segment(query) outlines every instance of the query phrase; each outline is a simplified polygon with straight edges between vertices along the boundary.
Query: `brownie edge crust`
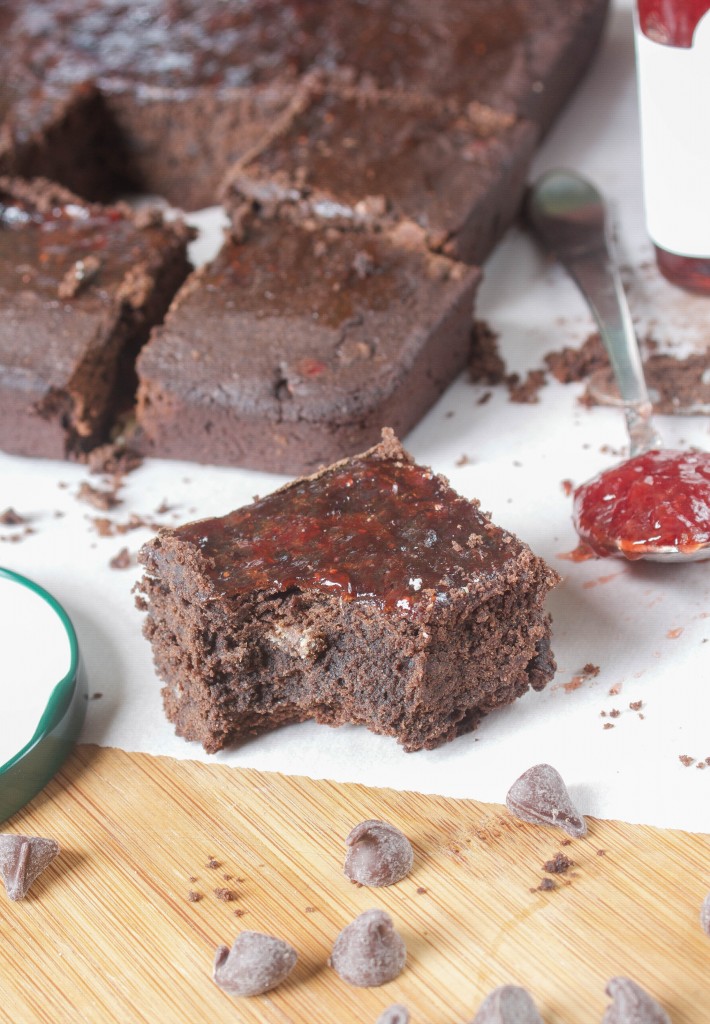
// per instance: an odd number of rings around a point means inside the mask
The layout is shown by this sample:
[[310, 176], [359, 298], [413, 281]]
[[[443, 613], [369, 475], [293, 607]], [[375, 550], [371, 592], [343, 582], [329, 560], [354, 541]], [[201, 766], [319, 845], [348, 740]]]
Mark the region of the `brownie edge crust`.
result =
[[406, 751], [433, 748], [475, 728], [484, 714], [548, 683], [555, 670], [544, 598], [559, 578], [528, 546], [490, 522], [478, 505], [457, 495], [443, 478], [416, 464], [387, 429], [377, 447], [289, 484], [274, 493], [228, 515], [162, 531], [140, 551], [145, 574], [137, 588], [137, 606], [148, 613], [144, 626], [163, 685], [164, 708], [178, 735], [201, 742], [207, 752], [286, 723], [311, 719], [331, 725], [363, 724], [376, 733], [394, 736]]

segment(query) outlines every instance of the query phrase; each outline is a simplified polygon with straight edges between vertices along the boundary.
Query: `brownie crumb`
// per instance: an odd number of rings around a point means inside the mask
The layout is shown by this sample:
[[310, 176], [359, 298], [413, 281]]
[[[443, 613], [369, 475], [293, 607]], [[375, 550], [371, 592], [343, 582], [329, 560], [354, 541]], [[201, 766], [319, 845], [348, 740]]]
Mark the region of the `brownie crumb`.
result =
[[644, 703], [640, 700], [629, 703], [629, 708], [634, 711], [639, 711], [642, 707]]
[[679, 759], [682, 764], [686, 767], [690, 766], [694, 763], [695, 759], [689, 755], [683, 754], [684, 755], [679, 755]]
[[197, 876], [189, 876], [188, 880], [190, 883], [194, 883], [198, 881], [198, 880]]
[[214, 870], [218, 869], [221, 865], [221, 863], [211, 856], [206, 863], [206, 867], [210, 868], [210, 869]]
[[428, 893], [427, 889], [423, 887], [418, 887], [415, 892], [419, 895], [423, 895]]
[[530, 370], [523, 381], [518, 380], [516, 375], [512, 375], [507, 381], [510, 401], [515, 403], [524, 404], [534, 404], [539, 402], [539, 391], [546, 383], [547, 379], [543, 370]]
[[199, 893], [193, 890], [190, 890], [187, 897], [188, 901], [193, 903], [198, 902], [204, 897]]
[[140, 454], [124, 444], [114, 443], [109, 443], [96, 447], [87, 457], [87, 463], [90, 473], [109, 475], [120, 478], [140, 467], [143, 463], [143, 458]]
[[588, 678], [593, 678], [599, 675], [600, 671], [600, 666], [590, 663], [586, 663], [582, 669], [582, 673]]
[[109, 560], [109, 566], [113, 569], [120, 570], [129, 568], [132, 563], [132, 557], [127, 547], [122, 547], [114, 557]]
[[246, 914], [247, 912], [246, 910], [239, 908], [238, 908], [233, 911], [234, 916], [238, 918], [240, 918]]
[[574, 861], [569, 858], [563, 853], [557, 853], [553, 859], [546, 861], [543, 865], [543, 870], [549, 873], [556, 874], [564, 874], [568, 869], [574, 865]]
[[606, 854], [606, 850], [604, 849], [598, 849], [596, 852], [598, 856], [605, 856]]
[[171, 511], [172, 511], [172, 506], [164, 499], [160, 504], [155, 510], [155, 514], [164, 515]]
[[609, 712], [609, 716], [612, 718], [619, 718], [621, 713], [619, 709], [614, 708]]
[[18, 513], [11, 507], [7, 507], [0, 515], [0, 524], [8, 526], [17, 525], [22, 525], [26, 523], [27, 519]]
[[217, 899], [223, 902], [230, 902], [237, 898], [233, 890], [223, 887], [214, 889], [214, 894]]
[[559, 351], [547, 353], [543, 358], [548, 370], [559, 382], [564, 384], [580, 382], [600, 368], [605, 368], [609, 366], [608, 357], [599, 333], [592, 333], [583, 343], [580, 348], [566, 347]]
[[498, 345], [498, 333], [494, 331], [486, 321], [476, 320], [473, 325], [472, 336], [472, 357], [469, 368], [472, 382], [493, 385], [502, 383], [506, 380], [507, 372], [506, 365], [499, 352]]
[[78, 500], [85, 502], [102, 511], [109, 511], [121, 502], [117, 497], [115, 490], [105, 491], [94, 487], [84, 480], [80, 486], [76, 496]]
[[471, 464], [471, 460], [469, 456], [464, 453], [455, 460], [455, 465], [460, 467]]
[[571, 495], [574, 488], [573, 481], [569, 479], [565, 479], [561, 481], [561, 487], [565, 496], [568, 497]]
[[609, 722], [607, 722], [603, 724], [603, 729], [607, 730], [615, 728], [614, 724]]
[[696, 764], [696, 768], [699, 769], [705, 769], [707, 766], [705, 762], [706, 761], [698, 761]]
[[316, 912], [317, 908], [316, 908], [312, 906], [308, 906], [304, 908], [304, 912], [307, 914], [311, 914]]
[[555, 889], [556, 885], [554, 881], [550, 878], [543, 878], [538, 886], [536, 891], [551, 891]]

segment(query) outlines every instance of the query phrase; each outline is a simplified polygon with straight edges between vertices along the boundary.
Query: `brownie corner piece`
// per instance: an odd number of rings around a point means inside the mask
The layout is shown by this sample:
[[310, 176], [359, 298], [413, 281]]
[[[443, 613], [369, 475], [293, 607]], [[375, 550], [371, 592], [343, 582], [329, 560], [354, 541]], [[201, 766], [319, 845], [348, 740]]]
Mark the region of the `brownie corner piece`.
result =
[[161, 531], [140, 553], [145, 572], [139, 587], [139, 604], [147, 613], [143, 632], [152, 644], [156, 668], [163, 681], [164, 709], [181, 737], [200, 741], [208, 752], [284, 723], [312, 719], [335, 726], [351, 722], [393, 737], [408, 751], [434, 747], [474, 728], [483, 715], [548, 682], [556, 669], [550, 649], [550, 621], [543, 602], [559, 577], [520, 540], [491, 523], [476, 503], [457, 495], [444, 478], [413, 462], [390, 431], [371, 450], [296, 480], [268, 496], [227, 515]]
[[56, 458], [79, 458], [106, 438], [114, 415], [130, 401], [136, 386], [132, 363], [151, 326], [162, 317], [173, 295], [190, 270], [185, 252], [190, 232], [181, 223], [165, 224], [157, 212], [134, 213], [123, 205], [105, 206], [85, 202], [53, 182], [0, 177], [0, 449], [16, 454]]

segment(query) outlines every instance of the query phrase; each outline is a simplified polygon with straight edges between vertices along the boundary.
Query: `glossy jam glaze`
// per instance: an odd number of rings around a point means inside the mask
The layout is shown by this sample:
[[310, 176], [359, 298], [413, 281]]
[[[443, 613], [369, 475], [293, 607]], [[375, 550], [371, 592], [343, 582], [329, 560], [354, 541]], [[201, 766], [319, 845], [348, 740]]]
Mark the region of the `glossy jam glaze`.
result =
[[273, 592], [313, 589], [410, 613], [421, 601], [447, 603], [452, 588], [471, 586], [472, 582], [494, 574], [520, 550], [519, 543], [489, 522], [475, 504], [457, 496], [441, 478], [416, 465], [397, 460], [363, 460], [349, 463], [316, 478], [306, 479], [221, 518], [200, 521], [175, 530], [176, 537], [199, 546], [218, 593], [228, 596], [258, 590]]
[[574, 523], [580, 537], [600, 556], [621, 554], [630, 559], [641, 558], [659, 549], [674, 548], [685, 554], [691, 554], [710, 542], [710, 453], [652, 450], [611, 468], [577, 489], [574, 498]]

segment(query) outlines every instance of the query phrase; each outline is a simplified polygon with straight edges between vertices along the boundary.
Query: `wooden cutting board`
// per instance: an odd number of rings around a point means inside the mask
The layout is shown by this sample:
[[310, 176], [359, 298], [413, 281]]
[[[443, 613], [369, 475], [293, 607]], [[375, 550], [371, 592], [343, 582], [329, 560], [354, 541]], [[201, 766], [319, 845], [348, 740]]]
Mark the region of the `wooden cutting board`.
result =
[[[698, 925], [698, 909], [710, 885], [710, 837], [592, 820], [588, 837], [562, 847], [563, 832], [519, 823], [499, 806], [267, 774], [80, 746], [56, 780], [2, 830], [50, 836], [61, 842], [62, 855], [35, 884], [27, 900], [12, 904], [0, 894], [0, 1020], [19, 1022], [243, 1022], [249, 1024], [369, 1024], [393, 1001], [407, 1004], [414, 1024], [450, 1024], [470, 1020], [485, 994], [498, 984], [516, 981], [534, 994], [546, 1024], [597, 1024], [607, 1002], [602, 991], [609, 976], [630, 975], [662, 1001], [675, 1024], [700, 1024], [710, 1019], [710, 942]], [[399, 979], [379, 989], [355, 989], [342, 982], [325, 963], [337, 932], [362, 909], [384, 907], [394, 919], [410, 951], [408, 966]], [[287, 984], [265, 996], [238, 1001], [222, 993], [210, 979], [214, 948], [247, 927], [287, 938], [299, 951], [299, 964]], [[342, 875], [343, 839], [354, 823], [376, 816], [401, 826], [416, 848], [413, 874], [395, 887], [377, 890], [355, 887]], [[576, 862], [551, 891], [539, 891], [543, 864], [561, 850]], [[214, 895], [219, 888], [235, 895], [228, 902]], [[203, 898], [190, 903], [191, 890]]]

